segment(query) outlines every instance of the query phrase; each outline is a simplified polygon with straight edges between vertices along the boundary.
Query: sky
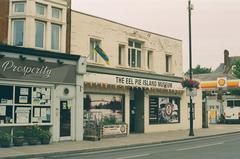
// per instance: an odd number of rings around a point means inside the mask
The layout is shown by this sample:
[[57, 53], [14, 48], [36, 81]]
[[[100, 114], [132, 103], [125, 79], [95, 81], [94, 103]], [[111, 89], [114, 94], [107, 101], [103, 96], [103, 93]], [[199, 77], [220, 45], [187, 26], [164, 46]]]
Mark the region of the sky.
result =
[[[189, 67], [189, 49], [188, 19], [188, 9], [187, 11], [188, 0], [72, 0], [72, 9], [85, 13], [108, 19], [117, 22], [135, 27], [144, 30], [179, 39], [183, 41], [183, 69], [186, 71]], [[223, 53], [225, 49], [229, 50], [231, 56], [240, 56], [240, 0], [191, 0], [194, 7], [192, 14], [192, 63], [193, 67], [199, 64], [204, 67], [210, 67], [214, 69], [221, 63], [223, 63]]]

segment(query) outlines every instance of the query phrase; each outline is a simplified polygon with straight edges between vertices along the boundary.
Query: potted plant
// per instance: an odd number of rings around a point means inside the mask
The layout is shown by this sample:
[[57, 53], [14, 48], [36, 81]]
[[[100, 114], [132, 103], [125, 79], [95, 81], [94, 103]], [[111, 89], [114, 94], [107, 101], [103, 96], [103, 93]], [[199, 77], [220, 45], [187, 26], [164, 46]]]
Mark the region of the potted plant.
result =
[[11, 135], [9, 133], [5, 132], [0, 132], [0, 143], [1, 147], [5, 148], [10, 147], [11, 141]]
[[39, 140], [39, 127], [37, 126], [28, 126], [30, 127], [26, 127], [24, 133], [24, 137], [29, 145], [34, 145], [38, 144]]
[[14, 130], [13, 138], [13, 142], [14, 146], [22, 146], [24, 142], [24, 131], [19, 129], [15, 131]]
[[50, 142], [51, 137], [52, 135], [50, 131], [48, 130], [46, 130], [40, 129], [39, 137], [41, 145], [42, 144], [49, 144]]

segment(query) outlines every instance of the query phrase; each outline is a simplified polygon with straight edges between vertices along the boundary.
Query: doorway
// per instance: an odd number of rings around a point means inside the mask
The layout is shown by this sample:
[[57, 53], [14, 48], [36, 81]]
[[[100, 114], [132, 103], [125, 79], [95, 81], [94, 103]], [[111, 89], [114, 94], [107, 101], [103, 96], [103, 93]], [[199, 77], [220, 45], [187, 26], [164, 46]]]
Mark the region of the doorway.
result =
[[62, 100], [64, 101], [60, 101], [60, 138], [63, 139], [69, 139], [70, 141], [71, 137], [71, 106], [69, 105], [69, 101], [67, 100]]
[[130, 108], [130, 133], [144, 133], [144, 90], [140, 89], [132, 89], [130, 95], [131, 93]]

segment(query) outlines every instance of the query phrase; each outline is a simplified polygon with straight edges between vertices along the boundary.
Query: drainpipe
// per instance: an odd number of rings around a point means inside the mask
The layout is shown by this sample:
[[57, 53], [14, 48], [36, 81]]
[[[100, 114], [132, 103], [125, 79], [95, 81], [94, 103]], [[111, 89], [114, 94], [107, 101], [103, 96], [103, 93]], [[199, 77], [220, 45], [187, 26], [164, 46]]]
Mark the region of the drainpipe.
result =
[[71, 0], [67, 0], [67, 7], [66, 22], [67, 22], [66, 27], [66, 53], [69, 54], [71, 53]]

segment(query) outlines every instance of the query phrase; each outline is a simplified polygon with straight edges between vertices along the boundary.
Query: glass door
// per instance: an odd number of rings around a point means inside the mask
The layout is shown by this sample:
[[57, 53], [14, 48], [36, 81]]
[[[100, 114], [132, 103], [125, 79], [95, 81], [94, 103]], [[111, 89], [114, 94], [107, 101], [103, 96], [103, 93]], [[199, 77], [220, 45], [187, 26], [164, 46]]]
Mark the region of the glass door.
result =
[[60, 101], [60, 137], [70, 137], [71, 135], [71, 108], [68, 101], [66, 100], [64, 101]]

